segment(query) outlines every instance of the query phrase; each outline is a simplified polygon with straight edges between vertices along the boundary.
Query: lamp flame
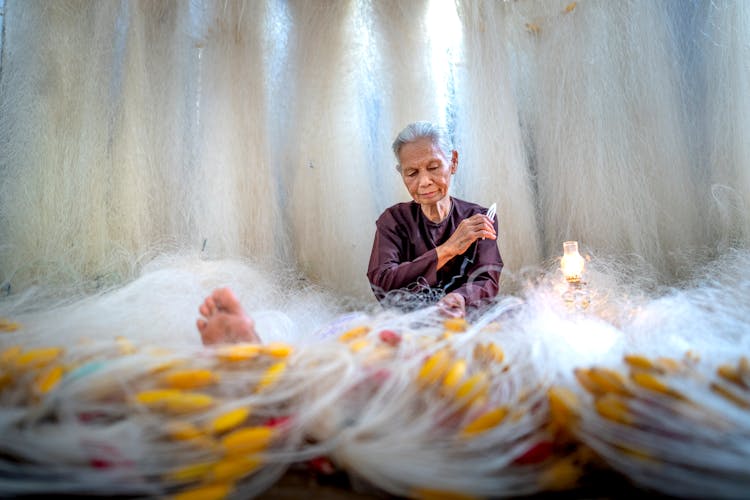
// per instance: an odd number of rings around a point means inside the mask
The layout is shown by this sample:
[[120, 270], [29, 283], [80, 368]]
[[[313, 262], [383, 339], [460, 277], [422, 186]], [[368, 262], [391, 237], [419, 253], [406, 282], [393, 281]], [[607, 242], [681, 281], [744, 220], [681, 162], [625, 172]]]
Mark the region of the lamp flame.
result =
[[578, 251], [578, 241], [567, 241], [563, 243], [564, 254], [561, 261], [561, 268], [566, 280], [570, 283], [580, 283], [582, 276], [585, 261]]

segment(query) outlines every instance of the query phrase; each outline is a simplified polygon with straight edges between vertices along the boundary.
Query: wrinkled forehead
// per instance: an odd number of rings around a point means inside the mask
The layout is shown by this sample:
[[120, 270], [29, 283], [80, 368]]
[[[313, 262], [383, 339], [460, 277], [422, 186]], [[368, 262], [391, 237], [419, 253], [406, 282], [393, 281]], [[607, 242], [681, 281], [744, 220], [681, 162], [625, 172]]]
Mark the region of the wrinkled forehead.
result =
[[415, 168], [426, 165], [434, 161], [439, 161], [443, 163], [447, 162], [447, 158], [437, 145], [433, 143], [430, 138], [421, 138], [413, 142], [409, 143], [403, 145], [399, 152], [399, 162], [402, 168], [410, 167]]

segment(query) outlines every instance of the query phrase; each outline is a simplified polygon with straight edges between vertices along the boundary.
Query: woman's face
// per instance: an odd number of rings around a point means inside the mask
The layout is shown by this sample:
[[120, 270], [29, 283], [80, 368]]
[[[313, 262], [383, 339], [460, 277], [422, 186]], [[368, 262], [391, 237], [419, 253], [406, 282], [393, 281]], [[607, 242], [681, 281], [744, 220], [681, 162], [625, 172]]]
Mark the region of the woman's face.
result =
[[452, 174], [457, 170], [458, 156], [456, 151], [452, 151], [450, 161], [444, 156], [438, 147], [434, 145], [429, 138], [423, 138], [411, 143], [406, 144], [400, 149], [399, 156], [402, 178], [409, 193], [416, 202], [421, 205], [434, 205], [447, 197]]

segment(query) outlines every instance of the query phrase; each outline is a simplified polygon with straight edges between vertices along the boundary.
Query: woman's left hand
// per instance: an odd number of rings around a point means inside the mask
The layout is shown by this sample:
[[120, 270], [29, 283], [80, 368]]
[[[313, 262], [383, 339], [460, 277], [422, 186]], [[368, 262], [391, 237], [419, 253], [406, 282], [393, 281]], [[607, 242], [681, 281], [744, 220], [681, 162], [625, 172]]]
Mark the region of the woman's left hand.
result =
[[453, 292], [446, 295], [436, 304], [443, 315], [454, 318], [464, 318], [466, 313], [465, 308], [465, 298], [461, 294]]
[[449, 260], [459, 255], [464, 254], [475, 241], [479, 239], [489, 238], [495, 240], [497, 236], [493, 223], [485, 214], [476, 214], [461, 221], [456, 229], [451, 235], [446, 242], [436, 247], [437, 259], [437, 269], [441, 269]]

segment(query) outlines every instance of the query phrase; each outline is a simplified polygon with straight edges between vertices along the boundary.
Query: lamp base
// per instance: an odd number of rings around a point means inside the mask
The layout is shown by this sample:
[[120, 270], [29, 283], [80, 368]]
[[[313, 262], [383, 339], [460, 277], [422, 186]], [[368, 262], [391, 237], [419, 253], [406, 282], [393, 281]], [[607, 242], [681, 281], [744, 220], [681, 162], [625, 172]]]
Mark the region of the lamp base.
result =
[[591, 302], [590, 293], [586, 287], [586, 283], [580, 280], [568, 280], [568, 289], [564, 292], [562, 296], [568, 307], [577, 310], [586, 310], [589, 306]]

